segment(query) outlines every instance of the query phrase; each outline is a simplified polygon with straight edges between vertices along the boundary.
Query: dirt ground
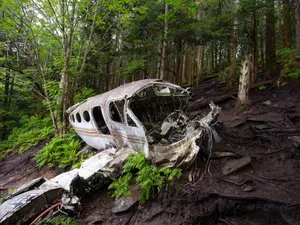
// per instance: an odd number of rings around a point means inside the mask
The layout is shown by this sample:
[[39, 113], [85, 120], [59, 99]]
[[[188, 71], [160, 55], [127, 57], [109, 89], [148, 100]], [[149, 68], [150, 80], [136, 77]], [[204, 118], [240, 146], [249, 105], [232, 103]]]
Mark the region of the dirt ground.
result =
[[0, 197], [5, 196], [10, 192], [24, 184], [36, 178], [40, 177], [44, 177], [48, 179], [53, 178], [60, 170], [51, 169], [47, 167], [39, 168], [35, 166], [36, 163], [34, 159], [34, 155], [45, 145], [46, 141], [42, 141], [35, 147], [21, 154], [19, 154], [16, 152], [9, 154], [6, 159], [0, 162]]
[[[228, 88], [215, 77], [202, 81], [199, 88], [194, 91], [194, 95], [189, 108], [191, 118], [208, 110], [207, 105], [212, 100], [223, 109], [214, 127], [222, 140], [215, 144], [209, 162], [200, 155], [192, 166], [185, 171], [180, 181], [169, 185], [158, 194], [153, 195], [152, 199], [143, 205], [135, 205], [125, 212], [116, 214], [110, 212], [115, 202], [109, 196], [106, 187], [82, 199], [82, 209], [77, 220], [81, 224], [118, 224], [122, 225], [133, 224], [173, 225], [182, 224], [208, 224], [256, 225], [260, 224], [285, 225], [300, 224], [300, 148], [291, 138], [295, 136], [300, 136], [300, 82], [288, 81], [287, 85], [279, 87], [272, 83], [265, 84], [266, 89], [260, 91], [257, 87], [252, 89], [250, 95], [250, 104], [245, 107], [237, 104], [236, 88]], [[4, 161], [0, 163], [0, 186], [13, 188], [24, 182], [45, 174], [51, 177], [55, 175], [55, 171], [46, 168], [35, 169], [32, 157], [39, 150], [36, 148], [21, 156], [11, 155]], [[242, 168], [228, 175], [224, 175], [224, 166], [230, 161], [240, 159], [246, 156], [251, 157], [251, 162]]]
[[[261, 91], [257, 87], [251, 90], [250, 98], [251, 102], [247, 107], [237, 105], [236, 88], [229, 89], [224, 85], [218, 82], [217, 78], [205, 79], [194, 92], [195, 95], [190, 105], [190, 115], [191, 117], [208, 110], [207, 105], [211, 100], [221, 106], [222, 110], [215, 128], [222, 140], [214, 145], [213, 153], [226, 153], [231, 156], [221, 158], [213, 154], [209, 163], [209, 170], [205, 173], [206, 162], [199, 156], [194, 165], [184, 172], [185, 181], [175, 185], [171, 185], [142, 206], [135, 206], [123, 213], [115, 214], [111, 212], [114, 202], [108, 195], [105, 187], [82, 201], [82, 210], [78, 222], [82, 224], [151, 224], [155, 225], [172, 224], [209, 224], [256, 225], [260, 224], [285, 225], [300, 224], [300, 149], [294, 146], [289, 137], [300, 135], [300, 82], [291, 81], [288, 85], [278, 87], [273, 84], [266, 84], [266, 89]], [[223, 175], [222, 169], [227, 162], [244, 156], [251, 156], [251, 163], [243, 168], [227, 176]]]

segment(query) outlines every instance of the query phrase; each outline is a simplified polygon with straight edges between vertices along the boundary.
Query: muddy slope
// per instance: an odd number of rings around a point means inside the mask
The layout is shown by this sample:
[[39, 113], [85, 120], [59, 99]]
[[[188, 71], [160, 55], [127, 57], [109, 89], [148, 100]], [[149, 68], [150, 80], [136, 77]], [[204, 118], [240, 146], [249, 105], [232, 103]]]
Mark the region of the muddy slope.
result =
[[42, 168], [36, 168], [36, 162], [34, 159], [35, 154], [45, 145], [47, 141], [41, 141], [36, 147], [32, 148], [25, 152], [21, 154], [14, 152], [8, 155], [4, 160], [0, 162], [0, 197], [6, 195], [8, 191], [11, 191], [32, 180], [39, 177], [44, 177], [49, 179], [55, 176], [59, 172], [45, 166]]
[[[215, 128], [223, 140], [215, 144], [209, 163], [205, 162], [202, 157], [198, 158], [193, 166], [184, 172], [184, 177], [187, 181], [175, 185], [171, 185], [143, 206], [134, 206], [128, 211], [114, 215], [111, 210], [114, 205], [114, 201], [108, 197], [108, 193], [105, 188], [90, 196], [85, 197], [82, 201], [82, 209], [78, 222], [82, 224], [173, 224], [273, 224], [300, 224], [300, 150], [297, 146], [297, 141], [292, 141], [292, 136], [300, 136], [300, 82], [290, 82], [288, 86], [280, 87], [268, 83], [266, 90], [260, 91], [255, 87], [250, 93], [251, 104], [247, 107], [236, 105], [236, 90], [227, 88], [215, 78], [203, 81], [199, 88], [194, 91], [195, 95], [190, 105], [190, 116], [193, 117], [207, 109], [207, 103], [211, 100], [215, 101], [223, 108]], [[246, 163], [247, 165], [227, 175], [229, 165], [233, 168], [237, 163], [231, 164], [235, 159], [239, 163]]]

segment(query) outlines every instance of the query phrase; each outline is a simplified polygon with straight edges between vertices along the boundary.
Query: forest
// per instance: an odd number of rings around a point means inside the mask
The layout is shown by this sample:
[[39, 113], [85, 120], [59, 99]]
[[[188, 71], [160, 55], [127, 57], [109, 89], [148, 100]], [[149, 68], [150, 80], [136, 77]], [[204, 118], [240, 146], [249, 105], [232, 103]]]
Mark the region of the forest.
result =
[[195, 87], [200, 84], [200, 80], [213, 74], [218, 74], [220, 80], [230, 86], [237, 83], [241, 68], [241, 62], [246, 55], [251, 55], [251, 83], [253, 83], [280, 75], [280, 81], [288, 77], [297, 79], [300, 73], [299, 61], [300, 49], [300, 34], [299, 1], [295, 0], [276, 1], [272, 0], [196, 0], [144, 1], [126, 0], [122, 1], [110, 0], [89, 1], [67, 0], [23, 1], [2, 0], [0, 7], [1, 12], [0, 29], [1, 46], [0, 75], [1, 102], [0, 121], [0, 140], [5, 141], [15, 127], [20, 126], [22, 118], [34, 116], [41, 118], [50, 117], [56, 135], [67, 134], [68, 124], [66, 112], [67, 108], [91, 95], [101, 93], [128, 82], [148, 78], [158, 78], [182, 85]]
[[[177, 224], [162, 222], [171, 207], [175, 212], [184, 211], [183, 216], [176, 215], [181, 224], [199, 224], [199, 219], [206, 224], [240, 224], [234, 222], [237, 217], [245, 225], [244, 211], [250, 218], [267, 209], [276, 217], [257, 217], [255, 224], [296, 224], [292, 221], [300, 221], [299, 204], [299, 185], [290, 182], [299, 181], [299, 155], [300, 139], [290, 139], [292, 135], [299, 135], [300, 117], [299, 101], [300, 97], [300, 0], [58, 0], [0, 0], [0, 204], [4, 201], [10, 190], [37, 176], [52, 177], [71, 168], [78, 168], [83, 161], [95, 153], [77, 154], [84, 144], [71, 127], [66, 110], [89, 97], [106, 92], [121, 85], [134, 81], [151, 78], [164, 80], [192, 90], [194, 96], [188, 108], [190, 118], [207, 110], [210, 101], [220, 104], [222, 109], [216, 128], [222, 142], [214, 146], [214, 154], [210, 155], [204, 170], [197, 162], [190, 167], [189, 176], [179, 169], [160, 169], [165, 177], [189, 177], [182, 191], [163, 190], [157, 201], [163, 203], [159, 206], [149, 204], [124, 215], [124, 224], [147, 224], [147, 213], [155, 211], [148, 222], [155, 221], [155, 215], [161, 213], [161, 224]], [[83, 214], [79, 215], [82, 225], [89, 221], [89, 213], [99, 213], [89, 203], [98, 204], [101, 212], [113, 224], [119, 224], [123, 216], [109, 214], [101, 202], [111, 205], [111, 201], [101, 194], [94, 198], [90, 196], [83, 200]], [[221, 168], [231, 157], [244, 159], [244, 155], [252, 166], [239, 174], [245, 176], [243, 180], [230, 180], [224, 176], [214, 177], [209, 170], [210, 165], [213, 174], [222, 174]], [[159, 170], [139, 155], [126, 166], [135, 171], [142, 168], [155, 171]], [[131, 183], [131, 173], [128, 181], [125, 176], [113, 183], [115, 198], [129, 192], [128, 187], [124, 189], [124, 183]], [[146, 199], [155, 192], [153, 187], [162, 188], [163, 178], [159, 175], [146, 191]], [[251, 99], [236, 97], [240, 94], [238, 86], [244, 83], [247, 88], [245, 96], [251, 91]], [[140, 183], [150, 178], [140, 172]], [[246, 82], [243, 71], [246, 66], [249, 73]], [[249, 206], [238, 201], [250, 201]], [[155, 214], [160, 206], [165, 210]], [[233, 211], [237, 214], [224, 214]], [[222, 193], [226, 189], [231, 193]]]

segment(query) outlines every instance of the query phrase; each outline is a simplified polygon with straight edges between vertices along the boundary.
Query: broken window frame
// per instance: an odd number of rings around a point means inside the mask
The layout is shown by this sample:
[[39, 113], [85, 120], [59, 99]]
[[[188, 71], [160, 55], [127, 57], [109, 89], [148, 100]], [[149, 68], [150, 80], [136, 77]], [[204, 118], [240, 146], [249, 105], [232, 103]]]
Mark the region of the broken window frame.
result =
[[[120, 124], [124, 125], [126, 124], [125, 121], [125, 108], [126, 100], [123, 98], [119, 99], [115, 99], [108, 102], [108, 112], [109, 118], [111, 122]], [[121, 122], [118, 121], [113, 119], [111, 112], [111, 105], [112, 103], [114, 107], [119, 115], [118, 115], [121, 120]], [[123, 105], [123, 109], [122, 111], [124, 112], [120, 113], [120, 110], [117, 104], [115, 103], [118, 102], [122, 102], [120, 101], [124, 101]]]
[[[131, 104], [132, 99], [126, 99], [125, 103], [124, 112], [125, 124], [130, 127], [134, 127], [143, 128], [143, 129], [146, 133], [146, 129], [140, 120], [139, 120], [131, 109], [130, 106], [130, 102]], [[130, 119], [134, 122], [136, 126], [129, 125], [127, 118], [128, 115]]]
[[[99, 105], [97, 106], [93, 106], [95, 107], [91, 108], [91, 114], [92, 120], [94, 124], [94, 125], [99, 133], [102, 135], [112, 136], [111, 135], [111, 131], [109, 125], [108, 127], [108, 122], [110, 121], [106, 121], [106, 119], [103, 112], [104, 112], [101, 106]], [[99, 108], [100, 110], [101, 116], [103, 120], [107, 130], [109, 131], [107, 132], [102, 132], [101, 127], [105, 127], [103, 126], [99, 127], [96, 118], [95, 120], [94, 111], [95, 108]]]

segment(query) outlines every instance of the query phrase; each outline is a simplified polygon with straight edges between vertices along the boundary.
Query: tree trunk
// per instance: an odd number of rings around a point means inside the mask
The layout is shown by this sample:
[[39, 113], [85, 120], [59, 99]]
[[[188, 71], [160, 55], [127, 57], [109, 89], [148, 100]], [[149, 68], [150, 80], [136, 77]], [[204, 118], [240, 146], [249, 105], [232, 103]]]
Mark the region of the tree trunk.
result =
[[163, 40], [162, 47], [161, 63], [160, 66], [160, 79], [164, 80], [165, 72], [166, 56], [167, 40], [168, 24], [167, 18], [168, 10], [168, 5], [169, 4], [165, 3], [165, 11], [164, 28]]
[[187, 59], [186, 54], [187, 56], [187, 51], [184, 47], [184, 54], [182, 62], [182, 67], [181, 80], [182, 84], [185, 84], [186, 80], [186, 63]]
[[284, 15], [283, 8], [282, 4], [284, 0], [281, 0], [277, 1], [277, 6], [276, 6], [278, 9], [278, 22], [277, 20], [278, 25], [279, 37], [279, 43], [280, 49], [283, 49], [285, 47], [284, 34], [284, 24], [283, 19]]
[[211, 42], [208, 50], [208, 61], [207, 74], [210, 75], [213, 73], [213, 59], [214, 61], [213, 54], [214, 50], [213, 46], [213, 42]]
[[290, 7], [289, 0], [283, 0], [284, 18], [284, 30], [285, 48], [291, 48], [291, 30], [290, 13]]
[[218, 54], [218, 66], [221, 71], [223, 68], [222, 50], [223, 44], [221, 41], [220, 44]]
[[218, 44], [215, 40], [214, 45], [214, 68], [217, 72], [219, 68], [218, 67]]
[[228, 83], [230, 87], [231, 86], [233, 82], [233, 79], [236, 75], [236, 63], [237, 45], [237, 20], [235, 17], [234, 21], [232, 37], [231, 50], [231, 63], [229, 77]]
[[256, 13], [254, 10], [252, 13], [251, 23], [252, 27], [251, 43], [252, 41], [252, 61], [251, 78], [251, 82], [254, 83], [256, 82], [257, 78], [257, 66], [258, 62], [257, 49], [257, 28]]
[[274, 0], [266, 0], [268, 4], [266, 11], [266, 76], [267, 78], [276, 76], [276, 52], [275, 33], [275, 27], [274, 8]]
[[297, 55], [300, 55], [300, 2], [299, 0], [294, 2], [296, 2], [295, 10], [295, 14], [296, 28], [296, 45]]
[[[68, 125], [68, 116], [66, 112], [68, 108], [69, 104], [69, 82], [70, 64], [73, 48], [73, 37], [74, 33], [75, 19], [76, 1], [72, 0], [71, 15], [70, 21], [66, 19], [67, 15], [66, 10], [68, 10], [68, 7], [65, 1], [63, 0], [61, 4], [62, 16], [62, 35], [63, 39], [62, 43], [63, 43], [64, 64], [60, 82], [60, 87], [62, 94], [58, 97], [57, 101], [58, 107], [57, 113], [58, 125], [59, 134], [62, 135], [66, 133]], [[66, 24], [66, 21], [70, 22], [70, 24]]]
[[4, 88], [4, 93], [2, 105], [2, 109], [4, 112], [0, 114], [0, 128], [1, 133], [0, 140], [5, 140], [7, 137], [7, 120], [6, 111], [8, 111], [9, 94], [10, 78], [11, 71], [8, 70], [10, 69], [6, 69], [5, 73]]
[[242, 64], [241, 74], [239, 82], [238, 98], [241, 104], [248, 104], [249, 102], [249, 96], [248, 98], [250, 83], [250, 63], [248, 55], [247, 56], [246, 54], [245, 59]]
[[265, 68], [264, 63], [265, 65], [264, 58], [264, 40], [263, 36], [264, 38], [263, 33], [263, 22], [261, 22], [260, 25], [260, 54], [261, 60], [260, 62], [261, 66], [261, 70], [265, 76], [264, 70]]
[[194, 69], [194, 51], [195, 53], [194, 49], [190, 49], [189, 60], [188, 76], [188, 85], [191, 86], [191, 85], [193, 86]]
[[197, 61], [197, 68], [196, 85], [198, 86], [200, 82], [200, 80], [203, 74], [203, 68], [204, 52], [204, 47], [202, 46], [198, 46]]

